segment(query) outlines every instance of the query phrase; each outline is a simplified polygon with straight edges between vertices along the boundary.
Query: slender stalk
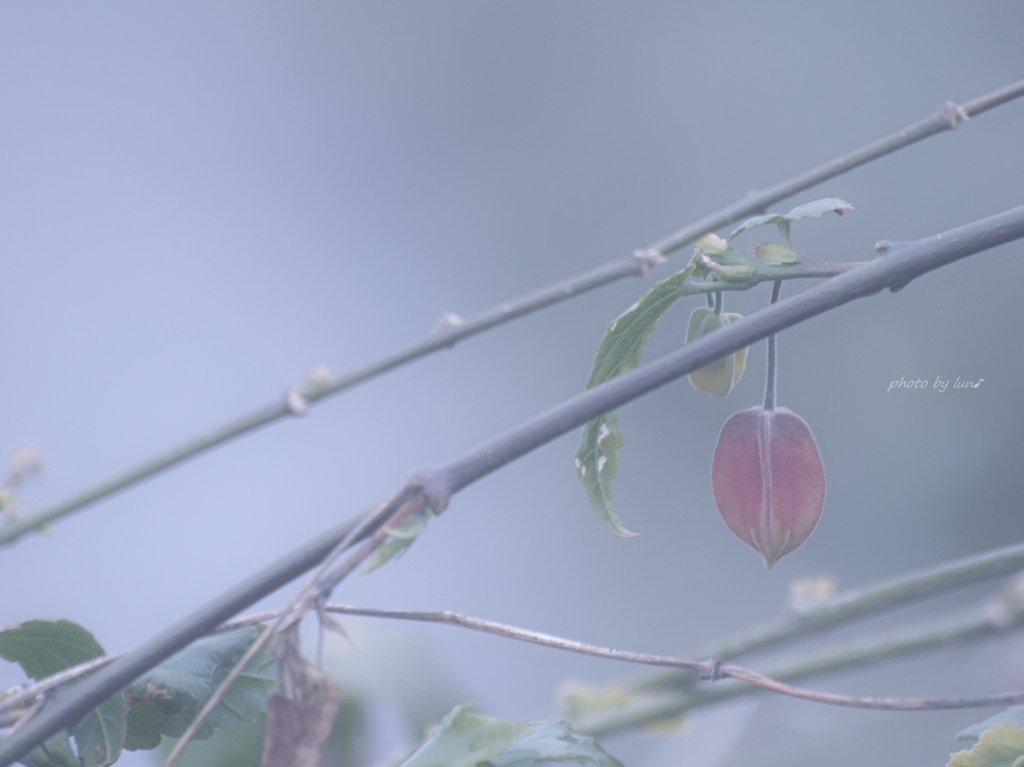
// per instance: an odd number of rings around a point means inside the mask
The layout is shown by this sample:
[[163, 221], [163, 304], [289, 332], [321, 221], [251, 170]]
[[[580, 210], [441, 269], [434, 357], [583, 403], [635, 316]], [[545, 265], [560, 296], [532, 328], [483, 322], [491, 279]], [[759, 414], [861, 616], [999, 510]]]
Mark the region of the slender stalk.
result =
[[[413, 474], [409, 485], [442, 506], [455, 493], [518, 458], [601, 415], [728, 354], [804, 320], [886, 288], [898, 290], [918, 276], [968, 256], [1024, 236], [1024, 205], [1003, 213], [920, 240], [891, 246], [884, 256], [744, 318], [678, 350], [580, 394], [510, 432], [447, 464]], [[352, 528], [348, 524], [328, 532], [202, 608], [131, 653], [73, 687], [49, 705], [17, 733], [0, 742], [0, 767], [5, 767], [61, 729], [74, 725], [82, 716], [144, 672], [245, 607], [280, 586], [285, 573], [294, 577], [317, 564]], [[319, 560], [309, 558], [319, 552]]]
[[827, 704], [878, 710], [915, 711], [978, 707], [1024, 702], [1024, 692], [1019, 691], [989, 695], [948, 698], [883, 698], [841, 695], [798, 688], [780, 681], [871, 663], [905, 654], [947, 645], [1006, 630], [1007, 626], [993, 620], [990, 611], [974, 609], [952, 621], [930, 624], [896, 635], [884, 635], [856, 645], [843, 647], [766, 675], [715, 659], [699, 661], [612, 648], [562, 638], [509, 625], [449, 612], [431, 612], [366, 608], [343, 605], [325, 605], [326, 610], [338, 613], [447, 624], [539, 645], [602, 658], [656, 666], [664, 666], [698, 672], [701, 678], [710, 681], [731, 677], [746, 683], [717, 696], [718, 700], [751, 692], [753, 686], [790, 696]]
[[0, 527], [0, 545], [11, 543], [27, 533], [121, 491], [229, 441], [284, 418], [305, 414], [310, 405], [435, 351], [451, 347], [463, 339], [623, 277], [644, 275], [668, 254], [717, 229], [764, 210], [769, 205], [933, 135], [957, 128], [963, 121], [1024, 95], [1024, 79], [959, 106], [949, 101], [931, 116], [888, 136], [760, 192], [752, 193], [623, 259], [613, 261], [527, 295], [492, 308], [469, 319], [451, 323], [432, 334], [322, 384], [293, 388], [282, 401], [277, 401], [226, 424], [42, 510]]
[[[763, 405], [763, 411], [774, 411], [776, 404], [777, 362], [777, 334], [770, 334], [767, 339], [766, 384]], [[781, 293], [782, 280], [776, 280], [773, 285], [770, 304], [776, 304]]]
[[[1011, 627], [992, 619], [991, 614], [983, 608], [972, 608], [944, 620], [927, 623], [897, 632], [885, 633], [825, 650], [810, 657], [772, 666], [759, 675], [760, 679], [724, 683], [720, 685], [679, 688], [658, 688], [639, 691], [630, 687], [614, 688], [624, 703], [572, 717], [574, 726], [580, 732], [596, 736], [644, 727], [682, 715], [694, 709], [773, 689], [762, 683], [763, 679], [786, 683], [874, 664], [898, 658], [1000, 635]], [[1024, 693], [1001, 694], [940, 699], [903, 699], [900, 707], [891, 700], [866, 706], [886, 710], [916, 710], [1003, 705], [1024, 701]], [[845, 702], [815, 698], [819, 702], [848, 706]], [[729, 673], [733, 679], [744, 680], [743, 673]], [[1019, 628], [1021, 618], [1017, 614], [1012, 628]], [[732, 664], [723, 664], [731, 670], [741, 668]]]

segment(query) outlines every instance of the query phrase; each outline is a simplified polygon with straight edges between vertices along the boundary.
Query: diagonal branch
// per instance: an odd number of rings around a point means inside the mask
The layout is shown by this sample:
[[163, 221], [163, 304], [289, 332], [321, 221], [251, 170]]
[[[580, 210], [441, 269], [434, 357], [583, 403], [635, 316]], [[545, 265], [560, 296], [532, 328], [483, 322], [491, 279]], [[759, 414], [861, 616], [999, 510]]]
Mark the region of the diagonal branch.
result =
[[959, 106], [949, 101], [934, 114], [881, 139], [760, 192], [754, 192], [635, 253], [492, 308], [469, 319], [446, 324], [432, 334], [328, 381], [317, 381], [313, 375], [302, 385], [292, 388], [282, 400], [271, 403], [42, 510], [0, 527], [0, 545], [11, 543], [27, 533], [121, 491], [214, 448], [276, 421], [308, 412], [308, 407], [326, 398], [431, 353], [454, 346], [459, 341], [574, 296], [628, 276], [643, 276], [667, 255], [707, 233], [764, 210], [767, 206], [938, 133], [958, 128], [962, 122], [1024, 95], [1024, 79]]
[[[414, 473], [408, 485], [443, 506], [452, 495], [514, 460], [597, 417], [739, 349], [807, 319], [884, 289], [898, 290], [918, 276], [984, 250], [1024, 237], [1024, 205], [991, 217], [913, 242], [886, 245], [882, 257], [745, 317], [685, 347], [584, 392], [460, 458], [437, 467]], [[321, 561], [353, 528], [347, 523], [324, 534], [208, 604], [131, 653], [68, 690], [15, 734], [0, 743], [0, 767], [5, 767], [61, 729], [70, 727], [89, 711], [144, 672], [245, 607]]]

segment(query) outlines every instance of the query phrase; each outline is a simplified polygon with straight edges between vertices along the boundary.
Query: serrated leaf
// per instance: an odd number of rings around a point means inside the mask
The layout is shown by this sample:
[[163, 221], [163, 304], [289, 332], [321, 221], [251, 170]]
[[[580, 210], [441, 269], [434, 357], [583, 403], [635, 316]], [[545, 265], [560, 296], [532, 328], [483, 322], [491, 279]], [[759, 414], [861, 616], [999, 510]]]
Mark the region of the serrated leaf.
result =
[[401, 763], [400, 767], [475, 767], [496, 757], [530, 730], [529, 726], [474, 713], [468, 710], [469, 704], [465, 703], [452, 710], [429, 737]]
[[[128, 717], [128, 732], [125, 747], [131, 750], [156, 748], [163, 736], [179, 738], [209, 699], [217, 687], [260, 634], [260, 628], [248, 627], [198, 640], [160, 665], [137, 679], [126, 691], [129, 706]], [[273, 659], [265, 653], [259, 653], [229, 690], [196, 735], [199, 740], [209, 737], [215, 728], [250, 725], [265, 711], [267, 696], [274, 682]]]
[[638, 365], [642, 351], [665, 311], [682, 295], [684, 282], [693, 272], [695, 267], [692, 263], [685, 269], [659, 282], [635, 304], [610, 323], [599, 345], [586, 386], [588, 390], [617, 376]]
[[0, 656], [9, 661], [17, 663], [32, 680], [39, 680], [69, 668], [104, 655], [104, 651], [91, 633], [79, 625], [67, 620], [50, 621], [32, 620], [0, 629]]
[[366, 575], [378, 569], [392, 559], [402, 555], [407, 550], [426, 527], [430, 511], [426, 510], [415, 515], [398, 527], [389, 531], [389, 536], [385, 542], [377, 548], [369, 558], [360, 574]]
[[593, 738], [577, 734], [571, 730], [568, 723], [563, 721], [531, 723], [532, 730], [522, 736], [499, 755], [490, 760], [492, 767], [533, 767], [537, 761], [571, 761], [579, 763], [594, 764], [600, 767], [622, 767], [621, 763], [602, 749]]
[[956, 752], [951, 755], [946, 767], [1024, 767], [1024, 729], [1013, 722], [1003, 722], [983, 732], [978, 740], [970, 750]]
[[1008, 721], [1016, 724], [1024, 729], [1024, 706], [1014, 706], [979, 723], [964, 729], [956, 735], [956, 739], [975, 741], [980, 737], [982, 733], [996, 725]]
[[[0, 656], [19, 664], [29, 677], [38, 680], [104, 655], [103, 649], [90, 632], [78, 624], [65, 620], [52, 621], [32, 620], [0, 630]], [[72, 732], [78, 754], [76, 761], [85, 767], [101, 767], [113, 763], [120, 755], [125, 735], [125, 709], [123, 696], [117, 693], [81, 719]], [[67, 758], [63, 744], [55, 741], [50, 756], [54, 760]]]
[[617, 515], [612, 498], [612, 484], [617, 471], [618, 457], [624, 440], [614, 412], [610, 412], [586, 424], [576, 455], [575, 462], [578, 475], [583, 485], [589, 502], [601, 521], [616, 535], [623, 537], [633, 537], [637, 535], [626, 528]]
[[[596, 353], [586, 388], [591, 388], [614, 378], [639, 364], [641, 353], [663, 314], [683, 293], [685, 280], [694, 273], [695, 266], [691, 263], [685, 269], [658, 283], [634, 305], [610, 323]], [[583, 432], [575, 460], [576, 467], [590, 504], [604, 524], [615, 534], [624, 537], [635, 537], [619, 520], [612, 501], [612, 484], [617, 471], [618, 455], [624, 441], [614, 411], [588, 423]]]
[[765, 263], [782, 264], [790, 264], [799, 262], [800, 258], [799, 254], [791, 247], [780, 242], [766, 242], [760, 244], [752, 249], [751, 251], [754, 256]]
[[748, 230], [762, 225], [775, 224], [807, 218], [817, 218], [826, 213], [833, 212], [842, 215], [853, 207], [850, 203], [838, 198], [826, 198], [795, 207], [786, 214], [771, 213], [753, 217], [746, 220], [738, 227], [731, 232], [729, 238], [734, 239], [740, 234]]
[[758, 216], [752, 217], [741, 223], [741, 225], [732, 231], [729, 236], [730, 241], [742, 233], [748, 230], [759, 226], [771, 224], [778, 224], [785, 220], [782, 214], [765, 214]]

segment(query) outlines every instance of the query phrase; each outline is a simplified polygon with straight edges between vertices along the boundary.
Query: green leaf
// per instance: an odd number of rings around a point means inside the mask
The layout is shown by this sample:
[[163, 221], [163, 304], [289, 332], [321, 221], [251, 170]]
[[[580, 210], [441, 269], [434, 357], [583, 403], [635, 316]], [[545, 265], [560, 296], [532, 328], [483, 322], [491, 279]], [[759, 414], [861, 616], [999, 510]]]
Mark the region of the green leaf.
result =
[[[0, 656], [19, 664], [29, 677], [38, 680], [104, 655], [104, 651], [89, 631], [75, 623], [65, 620], [54, 621], [32, 620], [3, 629], [0, 633]], [[116, 694], [81, 719], [72, 732], [79, 757], [76, 762], [88, 767], [99, 767], [113, 763], [119, 757], [125, 736], [125, 704], [122, 694]], [[67, 755], [63, 743], [51, 739], [43, 748], [42, 757], [52, 761], [39, 764], [60, 764]]]
[[425, 742], [419, 746], [408, 758], [401, 763], [400, 767], [475, 767], [496, 757], [530, 731], [530, 726], [513, 723], [500, 719], [473, 713], [468, 710], [469, 702], [454, 708]]
[[104, 651], [92, 634], [79, 625], [67, 620], [52, 621], [33, 620], [0, 629], [0, 657], [19, 664], [26, 674], [34, 680], [39, 680], [64, 670], [104, 655]]
[[74, 728], [72, 732], [77, 750], [83, 767], [103, 767], [114, 763], [119, 758], [126, 736], [126, 712], [124, 695], [118, 694], [108, 699], [82, 719]]
[[1014, 706], [979, 723], [964, 729], [956, 735], [957, 740], [976, 741], [986, 731], [996, 725], [1007, 721], [1012, 722], [1024, 728], [1024, 706]]
[[1024, 767], [1024, 728], [1012, 722], [1005, 721], [985, 731], [969, 751], [961, 751], [952, 753], [946, 767]]
[[576, 455], [575, 462], [578, 475], [583, 485], [590, 504], [601, 520], [615, 535], [622, 537], [633, 537], [637, 535], [626, 528], [617, 515], [612, 499], [612, 484], [617, 471], [619, 453], [624, 440], [614, 412], [610, 412], [586, 424]]
[[809, 218], [817, 218], [826, 213], [833, 212], [842, 215], [853, 207], [850, 203], [838, 198], [826, 198], [795, 207], [786, 214], [767, 214], [750, 218], [745, 221], [730, 233], [730, 239], [734, 239], [740, 234], [748, 230], [762, 225], [775, 224]]
[[429, 508], [409, 519], [399, 527], [389, 530], [389, 538], [375, 550], [360, 573], [364, 575], [368, 574], [382, 566], [392, 559], [403, 554], [412, 544], [425, 528], [430, 514]]
[[69, 735], [66, 731], [62, 731], [47, 740], [43, 745], [34, 749], [27, 755], [21, 759], [21, 763], [29, 767], [79, 767], [78, 757], [71, 744]]
[[623, 767], [620, 763], [601, 749], [593, 739], [574, 733], [564, 721], [519, 724], [471, 712], [467, 703], [455, 708], [442, 722], [429, 738], [401, 763], [400, 767], [531, 767], [538, 761], [571, 761], [594, 764], [604, 767]]
[[[618, 376], [639, 364], [641, 353], [663, 314], [683, 293], [685, 280], [693, 273], [695, 266], [691, 263], [687, 268], [658, 283], [634, 305], [610, 323], [597, 351], [586, 387], [589, 389]], [[612, 500], [612, 484], [617, 471], [618, 455], [623, 443], [623, 437], [614, 412], [610, 412], [588, 423], [584, 429], [575, 460], [576, 467], [590, 504], [603, 522], [613, 533], [622, 537], [632, 537], [636, 535], [627, 529], [618, 518]]]
[[824, 214], [833, 212], [841, 216], [854, 208], [851, 204], [839, 198], [825, 198], [795, 207], [786, 214], [785, 218], [790, 221], [809, 218], [818, 218]]
[[531, 723], [532, 730], [522, 736], [498, 756], [490, 760], [492, 767], [532, 767], [538, 761], [570, 761], [593, 764], [603, 767], [622, 767], [621, 763], [602, 749], [593, 738], [582, 736], [572, 731], [568, 723], [564, 721]]
[[663, 314], [683, 293], [685, 280], [692, 274], [695, 267], [691, 264], [685, 269], [659, 282], [635, 304], [610, 323], [596, 353], [591, 372], [585, 387], [589, 389], [618, 376], [639, 364], [640, 355]]
[[[156, 748], [163, 736], [180, 737], [220, 684], [261, 632], [262, 628], [248, 627], [198, 640], [160, 665], [137, 679], [126, 691], [129, 706], [126, 748], [132, 750]], [[209, 737], [215, 728], [251, 725], [266, 708], [266, 700], [274, 681], [273, 658], [260, 652], [248, 665], [195, 736], [200, 740]]]

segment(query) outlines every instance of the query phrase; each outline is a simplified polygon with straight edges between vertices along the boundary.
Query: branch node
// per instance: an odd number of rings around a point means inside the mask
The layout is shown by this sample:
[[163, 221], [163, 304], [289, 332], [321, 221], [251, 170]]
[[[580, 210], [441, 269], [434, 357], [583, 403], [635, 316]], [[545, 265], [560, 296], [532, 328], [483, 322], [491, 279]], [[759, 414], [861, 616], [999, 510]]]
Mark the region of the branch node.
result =
[[712, 658], [701, 663], [698, 672], [700, 680], [713, 682], [724, 678], [726, 675], [722, 673], [722, 669], [723, 661], [718, 658]]
[[951, 101], [947, 101], [940, 110], [939, 114], [948, 120], [951, 128], [955, 130], [970, 118], [966, 111], [961, 106]]
[[302, 392], [297, 387], [293, 387], [288, 390], [285, 400], [286, 406], [291, 413], [297, 416], [302, 416], [307, 414], [309, 409], [309, 405], [308, 401]]
[[464, 320], [461, 316], [452, 312], [443, 312], [431, 330], [432, 333], [439, 333], [449, 329], [463, 324]]
[[646, 276], [654, 266], [664, 262], [666, 258], [658, 249], [635, 250], [631, 256], [639, 262], [639, 276]]

